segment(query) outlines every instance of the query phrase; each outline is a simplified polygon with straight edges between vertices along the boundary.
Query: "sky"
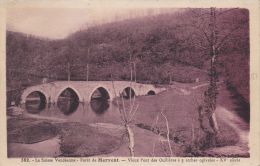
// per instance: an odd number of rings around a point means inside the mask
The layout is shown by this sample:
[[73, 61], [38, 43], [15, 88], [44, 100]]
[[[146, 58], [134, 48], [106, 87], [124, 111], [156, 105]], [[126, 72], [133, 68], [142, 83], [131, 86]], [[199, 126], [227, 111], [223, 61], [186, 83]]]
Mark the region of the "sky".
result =
[[68, 35], [81, 29], [85, 29], [90, 26], [109, 22], [147, 15], [156, 14], [160, 13], [167, 10], [157, 9], [132, 9], [124, 8], [126, 9], [118, 8], [80, 8], [9, 8], [7, 11], [7, 30], [13, 31], [20, 32], [46, 38], [55, 39], [61, 39], [67, 37]]

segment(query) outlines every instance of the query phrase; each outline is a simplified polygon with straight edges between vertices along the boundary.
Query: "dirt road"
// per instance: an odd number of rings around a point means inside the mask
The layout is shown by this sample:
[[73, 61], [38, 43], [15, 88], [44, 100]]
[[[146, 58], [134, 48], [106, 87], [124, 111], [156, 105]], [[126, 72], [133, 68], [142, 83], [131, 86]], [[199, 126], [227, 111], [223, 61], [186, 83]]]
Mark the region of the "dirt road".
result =
[[249, 135], [249, 124], [247, 123], [237, 115], [233, 112], [221, 106], [218, 106], [216, 110], [217, 120], [218, 118], [218, 123], [225, 123], [231, 127], [237, 133], [239, 137], [239, 142], [236, 144], [232, 146], [227, 146], [216, 148], [209, 149], [206, 153], [213, 156], [219, 156], [217, 155], [224, 156], [229, 156], [244, 157], [248, 157], [249, 155], [249, 149], [248, 145], [249, 141], [248, 137]]

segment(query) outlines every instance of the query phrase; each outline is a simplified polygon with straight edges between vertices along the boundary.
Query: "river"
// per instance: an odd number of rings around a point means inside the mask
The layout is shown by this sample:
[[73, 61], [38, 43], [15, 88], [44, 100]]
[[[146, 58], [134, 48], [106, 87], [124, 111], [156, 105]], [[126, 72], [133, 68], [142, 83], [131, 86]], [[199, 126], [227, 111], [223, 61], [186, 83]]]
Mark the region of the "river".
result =
[[111, 102], [107, 100], [99, 99], [94, 99], [90, 102], [80, 103], [77, 101], [73, 101], [73, 99], [68, 98], [64, 98], [60, 100], [55, 104], [51, 103], [41, 103], [40, 100], [35, 99], [37, 100], [27, 101], [24, 105], [23, 103], [22, 107], [25, 111], [25, 114], [36, 114], [43, 117], [64, 119], [72, 122], [89, 123], [108, 123], [119, 124], [120, 122], [120, 116], [119, 111], [117, 106]]

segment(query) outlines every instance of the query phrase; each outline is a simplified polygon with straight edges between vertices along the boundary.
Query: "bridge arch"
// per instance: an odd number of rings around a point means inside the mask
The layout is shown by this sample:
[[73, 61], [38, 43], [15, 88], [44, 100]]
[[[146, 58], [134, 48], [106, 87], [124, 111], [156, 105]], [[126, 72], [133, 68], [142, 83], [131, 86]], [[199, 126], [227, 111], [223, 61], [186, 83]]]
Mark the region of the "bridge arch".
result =
[[156, 92], [153, 90], [149, 90], [147, 93], [147, 95], [156, 95]]
[[67, 89], [71, 90], [73, 92], [77, 95], [78, 100], [81, 101], [82, 99], [81, 95], [80, 94], [77, 90], [78, 89], [73, 88], [75, 87], [69, 86], [65, 86], [67, 87], [63, 87], [61, 90], [60, 89], [56, 95], [55, 100], [56, 104], [58, 101], [59, 96]]
[[47, 103], [48, 101], [48, 96], [46, 92], [40, 89], [29, 89], [25, 91], [24, 91], [21, 97], [21, 103], [25, 103], [27, 98], [28, 98], [29, 95], [35, 92], [37, 92], [41, 94], [41, 96], [45, 98]]
[[132, 98], [135, 96], [137, 96], [137, 91], [135, 90], [136, 89], [130, 86], [127, 86], [123, 88], [122, 89], [120, 93], [122, 96], [123, 97], [127, 99], [131, 97]]
[[33, 90], [24, 95], [25, 99], [24, 97], [25, 109], [28, 111], [26, 112], [33, 113], [38, 113], [44, 109], [45, 109], [48, 102], [47, 95], [46, 95], [40, 90]]
[[112, 96], [109, 90], [110, 89], [105, 86], [99, 85], [101, 86], [97, 86], [94, 88], [93, 89], [89, 95], [89, 101], [91, 101], [95, 92], [95, 91], [99, 91], [100, 94], [102, 98], [107, 99], [108, 100], [112, 98]]

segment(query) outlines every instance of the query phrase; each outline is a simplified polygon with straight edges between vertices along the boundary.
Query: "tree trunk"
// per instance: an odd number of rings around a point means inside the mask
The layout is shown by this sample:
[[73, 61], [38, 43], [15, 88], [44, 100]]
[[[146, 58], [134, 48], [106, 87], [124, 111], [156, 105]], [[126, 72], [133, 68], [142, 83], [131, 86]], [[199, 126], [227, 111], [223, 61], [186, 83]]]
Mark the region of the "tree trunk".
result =
[[214, 132], [215, 133], [217, 134], [219, 131], [219, 129], [216, 117], [216, 113], [214, 112], [213, 112], [209, 119], [209, 121], [210, 125]]
[[136, 63], [134, 61], [134, 72], [135, 82], [137, 82], [136, 77]]
[[68, 72], [67, 80], [70, 81], [71, 74], [70, 71], [70, 62], [68, 62], [67, 65], [67, 74]]
[[87, 64], [86, 75], [86, 81], [90, 80], [89, 79], [89, 64]]
[[125, 124], [125, 126], [127, 133], [129, 141], [129, 149], [131, 157], [134, 157], [134, 143], [135, 145], [134, 140], [134, 134], [132, 130], [128, 124]]
[[214, 110], [211, 110], [212, 112], [209, 118], [210, 124], [215, 133], [218, 133], [218, 125], [216, 119], [215, 113], [216, 105], [216, 100], [217, 88], [216, 83], [217, 79], [216, 66], [215, 67], [216, 61], [216, 51], [215, 47], [216, 41], [216, 36], [215, 27], [216, 21], [215, 8], [212, 7], [211, 10], [211, 24], [210, 22], [211, 28], [211, 49], [210, 53], [211, 59], [210, 79], [210, 85], [212, 89], [212, 91], [210, 91], [214, 94], [210, 94], [214, 97], [211, 97], [213, 107], [212, 109]]

